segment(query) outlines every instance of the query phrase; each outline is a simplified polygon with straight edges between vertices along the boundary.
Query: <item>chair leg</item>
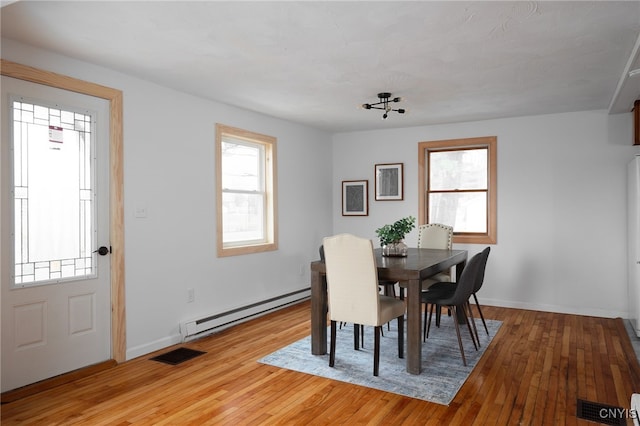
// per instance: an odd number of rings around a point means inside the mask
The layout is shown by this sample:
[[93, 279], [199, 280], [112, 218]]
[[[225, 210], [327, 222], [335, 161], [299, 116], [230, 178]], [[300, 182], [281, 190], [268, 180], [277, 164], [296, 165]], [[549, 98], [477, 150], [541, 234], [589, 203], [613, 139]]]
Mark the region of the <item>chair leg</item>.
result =
[[478, 347], [481, 347], [479, 336], [475, 320], [475, 318], [472, 311], [471, 305], [468, 301], [467, 303], [468, 309], [470, 314], [469, 315], [472, 321], [472, 325], [475, 333], [476, 340]]
[[378, 377], [379, 368], [380, 346], [380, 332], [382, 328], [381, 326], [374, 326], [374, 358], [373, 375]]
[[[476, 351], [480, 345], [477, 330], [471, 309], [470, 305], [467, 301], [462, 307], [470, 334]], [[473, 326], [473, 331], [472, 329]]]
[[[396, 297], [395, 288], [395, 282], [393, 285], [387, 284], [384, 285], [384, 294], [387, 296], [391, 296], [395, 298]], [[388, 323], [387, 325], [388, 327], [389, 332], [390, 330], [390, 323]], [[391, 291], [389, 291], [389, 288], [391, 288]]]
[[[359, 350], [361, 346], [363, 349], [364, 347], [364, 325], [354, 324], [354, 350]], [[358, 341], [360, 341], [360, 344], [358, 344]]]
[[427, 326], [426, 331], [425, 340], [425, 342], [427, 337], [428, 339], [429, 334], [430, 326], [435, 304], [431, 304], [430, 307], [429, 317]]
[[457, 319], [457, 311], [458, 307], [453, 308], [456, 319], [454, 321], [455, 326], [459, 345], [463, 362], [463, 365], [466, 366], [466, 358], [465, 358], [463, 346], [461, 337], [460, 332], [459, 325]]
[[473, 296], [482, 321], [487, 335], [489, 335], [488, 329], [479, 303], [477, 298], [476, 293], [473, 293]]
[[384, 295], [387, 296], [396, 297], [395, 288], [395, 283], [391, 284], [384, 284]]
[[331, 333], [330, 350], [329, 365], [330, 367], [334, 367], [335, 359], [336, 337], [336, 321], [331, 320], [331, 328], [330, 335]]
[[398, 355], [400, 359], [404, 358], [404, 315], [402, 315], [397, 318], [398, 334]]
[[428, 314], [429, 306], [426, 302], [424, 305], [424, 311], [423, 330], [423, 342], [426, 342], [427, 332], [427, 318]]

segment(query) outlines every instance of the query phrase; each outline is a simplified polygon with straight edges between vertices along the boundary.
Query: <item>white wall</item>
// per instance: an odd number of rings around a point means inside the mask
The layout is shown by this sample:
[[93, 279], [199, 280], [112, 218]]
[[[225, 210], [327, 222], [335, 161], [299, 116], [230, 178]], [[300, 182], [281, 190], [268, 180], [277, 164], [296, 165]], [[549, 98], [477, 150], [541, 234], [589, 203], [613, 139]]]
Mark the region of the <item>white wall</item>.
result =
[[[631, 146], [631, 114], [608, 116], [605, 111], [586, 112], [332, 135], [312, 129], [167, 89], [117, 72], [31, 48], [2, 39], [2, 58], [120, 89], [124, 94], [124, 140], [127, 356], [131, 358], [179, 342], [178, 322], [220, 312], [309, 286], [308, 264], [315, 259], [322, 236], [347, 231], [376, 240], [374, 229], [409, 214], [417, 215], [417, 143], [422, 141], [496, 135], [498, 140], [498, 243], [492, 249], [481, 301], [488, 304], [604, 316], [626, 316], [626, 164], [638, 150]], [[274, 252], [220, 259], [215, 255], [214, 132], [216, 122], [278, 137], [280, 250]], [[405, 168], [405, 201], [374, 202], [373, 196], [374, 163], [404, 162]], [[368, 217], [341, 217], [341, 180], [369, 179], [370, 202]], [[143, 207], [148, 211], [147, 219], [134, 218], [134, 210]], [[187, 304], [187, 288], [195, 289], [196, 302]], [[483, 246], [456, 246], [476, 253]], [[415, 231], [407, 237], [410, 244], [416, 237]], [[401, 120], [402, 116], [392, 116], [388, 120]]]
[[[185, 94], [99, 67], [28, 47], [2, 39], [2, 58], [122, 90], [124, 97], [124, 176], [126, 309], [127, 359], [179, 342], [179, 322], [219, 313], [309, 287], [309, 263], [318, 258], [317, 251], [322, 237], [331, 233], [331, 140], [328, 134], [295, 124]], [[216, 229], [214, 154], [215, 126], [218, 122], [277, 137], [279, 241], [279, 251], [217, 259], [215, 243]], [[134, 213], [136, 208], [146, 208], [147, 218], [135, 218]], [[195, 289], [195, 303], [187, 303], [187, 288]]]
[[[632, 114], [609, 116], [606, 111], [582, 112], [369, 132], [338, 134], [333, 136], [333, 204], [334, 232], [350, 232], [373, 239], [378, 245], [374, 229], [408, 215], [418, 216], [418, 142], [495, 135], [498, 141], [498, 244], [492, 247], [484, 286], [479, 296], [482, 303], [513, 307], [611, 317], [627, 317], [626, 232], [626, 166], [638, 149], [631, 145]], [[374, 197], [374, 164], [403, 162], [405, 167], [405, 201], [375, 202]], [[341, 180], [369, 179], [369, 217], [341, 217]], [[485, 247], [480, 245], [455, 245], [454, 248], [468, 249], [472, 255]], [[414, 246], [418, 235], [414, 230], [405, 241]], [[402, 116], [391, 116], [388, 120], [402, 120]]]

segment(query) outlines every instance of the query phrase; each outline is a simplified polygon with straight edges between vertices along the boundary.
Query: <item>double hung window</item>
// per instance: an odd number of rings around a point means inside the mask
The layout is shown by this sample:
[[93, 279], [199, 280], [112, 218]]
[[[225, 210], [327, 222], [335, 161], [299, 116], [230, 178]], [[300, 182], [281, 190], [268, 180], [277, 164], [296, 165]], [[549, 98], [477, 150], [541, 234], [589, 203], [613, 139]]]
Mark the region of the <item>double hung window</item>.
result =
[[491, 137], [428, 142], [420, 143], [420, 223], [441, 223], [454, 227], [454, 242], [492, 244], [496, 243], [496, 156], [496, 137]]
[[216, 135], [217, 183], [217, 234], [218, 256], [227, 256], [273, 250], [277, 249], [275, 192], [275, 166], [276, 138], [218, 124]]

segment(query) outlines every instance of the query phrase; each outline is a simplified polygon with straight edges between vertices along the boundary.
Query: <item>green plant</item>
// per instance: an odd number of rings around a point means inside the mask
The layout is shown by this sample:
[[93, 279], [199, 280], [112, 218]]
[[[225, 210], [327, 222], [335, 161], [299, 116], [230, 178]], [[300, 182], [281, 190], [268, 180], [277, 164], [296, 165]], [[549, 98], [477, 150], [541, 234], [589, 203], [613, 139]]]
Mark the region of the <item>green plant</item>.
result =
[[404, 239], [405, 235], [411, 231], [415, 226], [415, 217], [411, 216], [400, 219], [392, 224], [388, 224], [376, 229], [376, 233], [380, 241], [381, 246], [398, 242]]

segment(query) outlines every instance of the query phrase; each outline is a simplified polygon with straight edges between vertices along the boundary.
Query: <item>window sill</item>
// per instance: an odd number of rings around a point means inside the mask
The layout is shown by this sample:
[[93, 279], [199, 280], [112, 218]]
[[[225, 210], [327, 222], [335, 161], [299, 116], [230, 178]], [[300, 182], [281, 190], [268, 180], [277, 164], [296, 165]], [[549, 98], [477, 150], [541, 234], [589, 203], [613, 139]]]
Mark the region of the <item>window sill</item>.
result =
[[482, 234], [480, 235], [455, 235], [454, 233], [453, 239], [453, 243], [466, 244], [497, 244], [497, 239], [495, 235]]
[[269, 251], [274, 251], [278, 249], [277, 243], [266, 243], [268, 244], [263, 244], [247, 246], [243, 246], [224, 248], [219, 248], [217, 252], [217, 257], [224, 257], [241, 255], [257, 253]]

